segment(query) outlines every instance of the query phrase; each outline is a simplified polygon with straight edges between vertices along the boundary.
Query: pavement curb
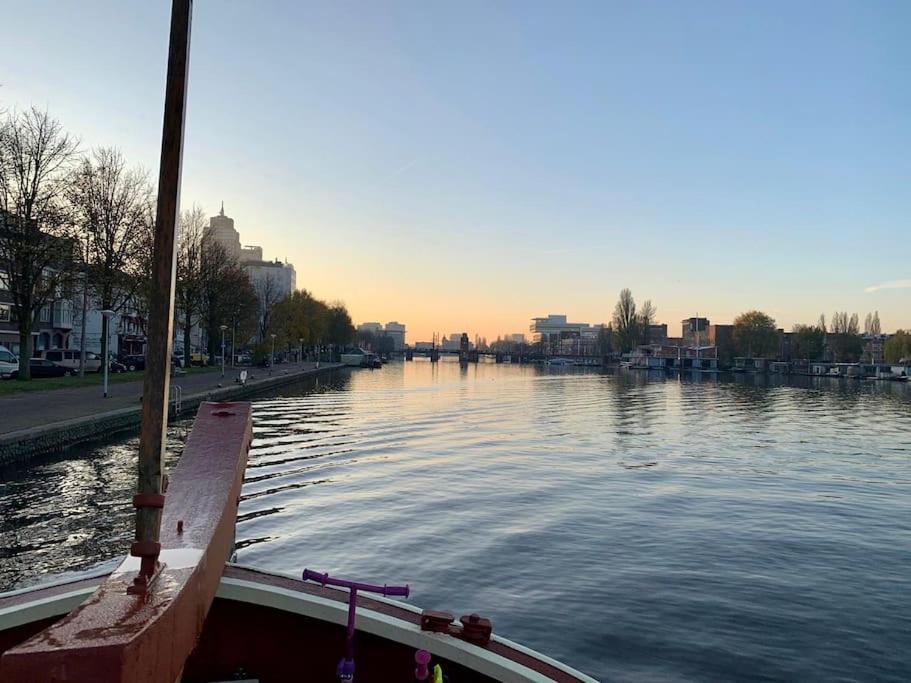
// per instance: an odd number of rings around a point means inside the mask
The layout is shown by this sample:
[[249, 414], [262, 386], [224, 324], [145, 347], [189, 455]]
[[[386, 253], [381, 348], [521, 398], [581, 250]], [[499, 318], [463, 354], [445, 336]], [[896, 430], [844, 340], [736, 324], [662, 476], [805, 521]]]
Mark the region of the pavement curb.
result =
[[[128, 430], [139, 425], [141, 414], [141, 403], [134, 406], [19, 430], [0, 435], [0, 467], [22, 464], [35, 457], [50, 454], [62, 453], [87, 442], [94, 441]], [[183, 396], [181, 415], [175, 415], [172, 410], [169, 415], [170, 420], [186, 417], [204, 401], [224, 401], [241, 399], [283, 386], [291, 385], [314, 376], [328, 373], [346, 367], [340, 364], [328, 364], [322, 367], [250, 380], [244, 385], [232, 383], [225, 386]]]

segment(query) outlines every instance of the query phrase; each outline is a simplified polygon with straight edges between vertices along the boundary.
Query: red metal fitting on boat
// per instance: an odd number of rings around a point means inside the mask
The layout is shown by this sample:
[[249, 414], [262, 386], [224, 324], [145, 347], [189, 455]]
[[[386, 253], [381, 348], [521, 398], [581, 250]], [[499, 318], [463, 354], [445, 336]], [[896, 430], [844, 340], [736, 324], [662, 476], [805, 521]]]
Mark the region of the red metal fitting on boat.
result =
[[490, 641], [492, 630], [492, 624], [489, 619], [483, 618], [476, 614], [462, 616], [460, 619], [462, 626], [462, 638], [470, 642], [481, 645], [485, 645]]
[[444, 633], [448, 631], [450, 624], [455, 620], [451, 613], [443, 611], [424, 610], [421, 615], [421, 630]]
[[152, 541], [136, 541], [131, 544], [130, 551], [131, 556], [143, 558], [148, 557], [159, 557], [161, 547], [160, 543]]
[[133, 505], [137, 508], [164, 508], [165, 498], [164, 494], [155, 493], [141, 493], [133, 495]]

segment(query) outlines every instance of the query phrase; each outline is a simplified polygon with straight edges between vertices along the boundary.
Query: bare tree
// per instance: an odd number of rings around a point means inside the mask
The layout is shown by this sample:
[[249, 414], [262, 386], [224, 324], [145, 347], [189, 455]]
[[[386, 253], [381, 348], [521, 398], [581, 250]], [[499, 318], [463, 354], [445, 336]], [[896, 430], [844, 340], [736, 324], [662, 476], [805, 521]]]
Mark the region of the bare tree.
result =
[[271, 273], [265, 273], [254, 281], [254, 288], [259, 304], [259, 330], [260, 342], [265, 341], [266, 336], [270, 328], [273, 309], [284, 297], [278, 278]]
[[32, 354], [32, 329], [41, 309], [53, 302], [62, 288], [69, 285], [72, 272], [74, 251], [73, 232], [66, 205], [63, 197], [78, 144], [76, 139], [64, 132], [60, 123], [35, 107], [23, 112], [7, 114], [0, 127], [0, 269], [6, 272], [17, 315], [20, 343], [20, 379], [30, 380], [29, 358]]
[[831, 332], [834, 334], [844, 334], [848, 332], [849, 324], [849, 318], [847, 312], [834, 312], [831, 318]]
[[225, 294], [222, 304], [226, 325], [229, 320], [232, 333], [232, 355], [235, 352], [234, 344], [238, 338], [242, 344], [246, 344], [256, 334], [258, 319], [258, 302], [255, 292], [247, 274], [241, 267], [233, 267], [224, 275], [224, 288]]
[[646, 300], [641, 307], [639, 314], [639, 323], [641, 327], [640, 338], [642, 344], [649, 344], [651, 331], [651, 326], [656, 322], [657, 310], [650, 300]]
[[[86, 296], [90, 291], [94, 302], [103, 310], [120, 311], [128, 301], [132, 301], [140, 284], [141, 268], [140, 250], [144, 247], [143, 237], [152, 221], [152, 190], [147, 173], [140, 169], [128, 169], [120, 151], [112, 148], [99, 148], [81, 162], [68, 189], [68, 197], [73, 208], [74, 221], [80, 230], [85, 244], [84, 291], [84, 309]], [[108, 316], [102, 316], [101, 358], [108, 359]], [[85, 339], [85, 325], [83, 320], [81, 352], [84, 367]]]
[[877, 336], [881, 335], [881, 325], [878, 310], [875, 310], [873, 314], [871, 321], [870, 330], [871, 335]]
[[858, 359], [862, 353], [863, 343], [860, 333], [859, 318], [857, 314], [849, 315], [845, 312], [837, 312], [832, 315], [830, 330], [826, 336], [826, 343], [836, 361], [852, 361]]
[[153, 274], [153, 259], [155, 206], [149, 206], [150, 219], [147, 224], [142, 224], [139, 229], [137, 256], [136, 260], [137, 284], [133, 299], [134, 306], [137, 312], [143, 333], [147, 334], [148, 315], [151, 303], [151, 289]]
[[619, 299], [614, 309], [613, 320], [614, 337], [621, 352], [628, 352], [639, 337], [638, 327], [639, 321], [636, 310], [636, 305], [630, 290], [625, 288], [620, 293]]
[[184, 211], [181, 216], [177, 250], [177, 285], [175, 294], [177, 314], [184, 339], [184, 362], [189, 364], [191, 359], [191, 335], [193, 326], [198, 322], [201, 309], [204, 284], [203, 279], [203, 236], [207, 217], [201, 208], [194, 205], [191, 209]]
[[220, 326], [225, 325], [234, 329], [236, 325], [245, 323], [249, 318], [249, 311], [257, 308], [257, 299], [251, 285], [247, 274], [232, 255], [220, 244], [211, 239], [204, 238], [201, 259], [203, 284], [201, 294], [200, 319], [207, 332], [209, 357], [210, 363], [214, 363], [220, 334]]

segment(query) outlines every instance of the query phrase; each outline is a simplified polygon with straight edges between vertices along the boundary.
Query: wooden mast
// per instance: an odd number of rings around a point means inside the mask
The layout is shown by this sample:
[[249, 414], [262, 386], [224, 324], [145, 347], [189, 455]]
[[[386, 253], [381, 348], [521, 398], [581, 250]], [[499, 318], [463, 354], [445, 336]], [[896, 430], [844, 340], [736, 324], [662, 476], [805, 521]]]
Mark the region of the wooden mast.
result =
[[169, 48], [154, 243], [148, 338], [141, 419], [137, 494], [133, 501], [136, 508], [136, 535], [130, 553], [141, 558], [141, 569], [131, 589], [142, 593], [154, 575], [160, 550], [159, 536], [163, 501], [163, 457], [166, 444], [171, 364], [171, 351], [176, 275], [176, 236], [180, 207], [180, 193], [191, 25], [192, 0], [172, 0]]
[[138, 493], [134, 496], [136, 535], [130, 554], [87, 600], [62, 619], [0, 656], [0, 680], [147, 683], [180, 680], [182, 669], [199, 638], [218, 587], [225, 560], [233, 546], [236, 514], [252, 432], [250, 405], [237, 403], [221, 404], [203, 403], [165, 500], [162, 467], [167, 427], [171, 339], [174, 302], [176, 225], [178, 220], [192, 0], [172, 0], [172, 8], [153, 264], [153, 278], [140, 440]]

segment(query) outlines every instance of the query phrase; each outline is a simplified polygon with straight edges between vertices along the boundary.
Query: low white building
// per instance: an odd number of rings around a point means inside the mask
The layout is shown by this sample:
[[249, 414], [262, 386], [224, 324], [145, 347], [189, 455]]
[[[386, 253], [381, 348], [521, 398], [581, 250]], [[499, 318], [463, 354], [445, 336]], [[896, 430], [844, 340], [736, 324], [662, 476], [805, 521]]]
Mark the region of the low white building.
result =
[[259, 292], [265, 290], [277, 295], [276, 301], [280, 301], [296, 289], [296, 273], [292, 265], [278, 260], [273, 261], [249, 261], [241, 264], [250, 279], [255, 291]]
[[597, 338], [604, 325], [600, 324], [594, 325], [587, 323], [579, 323], [569, 322], [565, 314], [550, 314], [546, 317], [533, 318], [529, 329], [533, 342], [554, 341], [559, 339], [578, 338], [589, 340], [593, 340]]

